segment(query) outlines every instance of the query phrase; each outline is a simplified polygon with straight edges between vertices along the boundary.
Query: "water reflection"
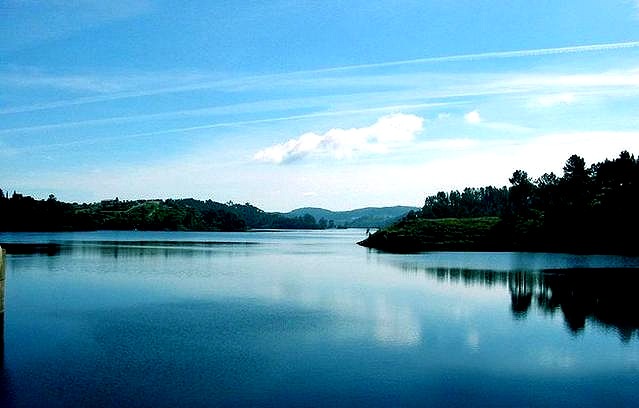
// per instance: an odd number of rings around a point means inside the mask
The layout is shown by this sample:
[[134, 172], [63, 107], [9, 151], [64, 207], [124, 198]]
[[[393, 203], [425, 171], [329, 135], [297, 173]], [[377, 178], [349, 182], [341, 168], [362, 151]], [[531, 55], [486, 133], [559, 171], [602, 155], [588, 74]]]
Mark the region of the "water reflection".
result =
[[[425, 406], [516, 406], [523, 405], [604, 406], [610, 395], [620, 395], [613, 405], [635, 406], [639, 343], [621, 344], [614, 334], [623, 322], [609, 323], [601, 309], [591, 310], [581, 304], [581, 319], [572, 305], [590, 293], [574, 283], [565, 268], [639, 267], [639, 260], [533, 254], [438, 253], [410, 255], [376, 254], [353, 244], [360, 237], [350, 232], [176, 235], [181, 241], [165, 241], [172, 235], [164, 234], [79, 234], [72, 238], [59, 235], [30, 238], [30, 242], [54, 242], [57, 246], [17, 248], [34, 254], [8, 257], [9, 287], [7, 293], [6, 361], [0, 373], [0, 406], [178, 406]], [[622, 270], [613, 279], [599, 271], [594, 276], [595, 307], [610, 303], [596, 279], [609, 279], [611, 293], [626, 284], [629, 299], [633, 281], [624, 280], [633, 270]], [[564, 318], [571, 322], [575, 333], [589, 332], [575, 340], [562, 326]], [[0, 242], [22, 242], [19, 237], [0, 236]], [[633, 323], [626, 339], [636, 338], [637, 323]], [[591, 330], [595, 324], [610, 330]], [[615, 320], [620, 315], [611, 307]]]
[[59, 254], [61, 250], [62, 245], [57, 243], [6, 243], [2, 242], [0, 245], [8, 254], [17, 255], [23, 255], [40, 254], [53, 256]]
[[453, 267], [421, 268], [413, 264], [402, 264], [402, 270], [413, 272], [424, 272], [440, 281], [466, 285], [492, 287], [498, 285], [509, 288], [511, 300], [511, 311], [514, 319], [526, 319], [533, 308], [552, 317], [558, 310], [562, 313], [566, 326], [571, 333], [576, 334], [583, 332], [589, 323], [615, 331], [623, 342], [628, 342], [633, 338], [639, 338], [639, 316], [636, 312], [639, 307], [639, 301], [636, 296], [639, 282], [639, 268], [593, 268], [545, 269], [538, 271], [509, 271], [477, 270]]
[[536, 282], [533, 279], [534, 275], [530, 273], [520, 272], [512, 272], [509, 277], [508, 281], [508, 285], [511, 295], [511, 308], [513, 315], [516, 319], [522, 319], [526, 317], [531, 306], [533, 294]]
[[584, 330], [587, 321], [592, 321], [602, 326], [616, 330], [620, 338], [627, 343], [634, 336], [639, 337], [639, 317], [636, 312], [639, 305], [636, 296], [639, 269], [575, 269], [567, 271], [546, 270], [542, 276], [536, 302], [539, 308], [545, 312], [551, 314], [556, 310], [561, 310], [568, 326], [572, 332], [577, 333]]
[[420, 323], [417, 317], [409, 308], [398, 306], [394, 306], [385, 300], [379, 300], [374, 308], [375, 322], [375, 339], [382, 344], [405, 346], [413, 346], [421, 343], [422, 337]]
[[178, 242], [170, 241], [128, 241], [124, 242], [112, 241], [78, 241], [71, 243], [4, 243], [0, 244], [11, 255], [42, 255], [53, 256], [74, 254], [79, 255], [110, 257], [125, 257], [138, 258], [143, 256], [148, 257], [179, 255], [201, 256], [201, 252], [214, 251], [230, 247], [236, 252], [243, 248], [260, 245], [256, 242], [227, 242], [209, 241], [205, 242], [197, 241], [182, 241]]

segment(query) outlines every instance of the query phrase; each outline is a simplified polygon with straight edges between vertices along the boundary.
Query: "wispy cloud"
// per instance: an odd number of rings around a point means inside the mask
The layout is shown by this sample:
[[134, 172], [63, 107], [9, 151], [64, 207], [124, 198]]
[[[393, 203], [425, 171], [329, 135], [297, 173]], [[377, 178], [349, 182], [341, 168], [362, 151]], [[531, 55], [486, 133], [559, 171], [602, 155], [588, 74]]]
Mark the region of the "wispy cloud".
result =
[[537, 98], [536, 101], [539, 106], [546, 107], [552, 107], [557, 105], [566, 104], [570, 104], [576, 101], [575, 93], [561, 93], [559, 94], [544, 95]]
[[480, 115], [478, 111], [474, 110], [464, 115], [464, 118], [467, 123], [472, 124], [477, 124], [481, 122], [482, 120]]
[[432, 57], [377, 63], [352, 65], [314, 70], [313, 72], [320, 72], [339, 71], [357, 69], [386, 67], [437, 62], [471, 61], [488, 59], [505, 58], [530, 57], [560, 54], [585, 53], [585, 52], [606, 51], [639, 47], [639, 41], [626, 42], [610, 43], [563, 47], [532, 49], [464, 54], [447, 56]]
[[254, 160], [270, 162], [278, 164], [290, 162], [314, 153], [327, 153], [336, 158], [350, 158], [356, 152], [381, 153], [386, 153], [396, 146], [403, 145], [412, 141], [417, 133], [422, 132], [424, 119], [418, 116], [398, 113], [381, 117], [376, 123], [367, 127], [346, 129], [334, 128], [323, 134], [317, 134], [312, 132], [306, 133], [295, 139], [291, 139], [284, 143], [272, 146], [257, 152], [254, 156]]
[[[164, 112], [133, 115], [117, 116], [105, 118], [62, 122], [0, 129], [0, 135], [7, 134], [45, 131], [86, 126], [110, 125], [152, 120], [177, 119], [193, 117], [236, 115], [245, 114], [268, 113], [270, 117], [253, 120], [223, 121], [208, 125], [170, 129], [165, 132], [173, 133], [182, 129], [186, 131], [207, 128], [225, 127], [311, 118], [315, 117], [334, 116], [369, 112], [435, 108], [440, 107], [462, 105], [468, 102], [460, 100], [445, 102], [420, 102], [413, 99], [432, 99], [427, 97], [423, 98], [404, 96], [383, 92], [374, 92], [351, 95], [331, 95], [278, 99], [262, 100], [194, 109], [177, 110]], [[407, 100], [415, 103], [407, 103], [388, 105], [387, 102], [395, 100]], [[295, 115], [284, 114], [299, 109], [312, 112]], [[366, 101], [370, 106], [354, 109], [355, 106], [361, 106], [362, 99]], [[329, 107], [335, 107], [340, 109], [332, 110], [325, 110]], [[160, 130], [158, 134], [166, 131]], [[382, 101], [386, 103], [379, 105]]]
[[[53, 72], [33, 66], [21, 66], [11, 65], [0, 71], [0, 84], [6, 87], [25, 88], [44, 88], [68, 91], [76, 93], [90, 93], [103, 98], [112, 97], [124, 97], [131, 93], [146, 91], [151, 92], [162, 89], [170, 92], [173, 87], [167, 87], [166, 83], [182, 86], [207, 83], [215, 79], [212, 74], [186, 70], [179, 72], [146, 72], [128, 71], [104, 73], [62, 72]], [[76, 100], [82, 101], [83, 97]]]
[[[41, 73], [29, 76], [26, 72], [23, 78], [14, 75], [4, 76], [13, 83], [62, 87], [96, 91], [103, 94], [70, 99], [31, 104], [0, 109], [0, 114], [6, 114], [28, 112], [125, 99], [204, 90], [231, 90], [237, 92], [266, 87], [277, 87], [286, 85], [327, 86], [337, 86], [346, 83], [351, 85], [379, 84], [380, 77], [367, 75], [343, 78], [335, 77], [317, 77], [317, 75], [356, 71], [365, 73], [368, 69], [443, 62], [468, 61], [503, 58], [533, 57], [546, 55], [580, 53], [626, 49], [639, 47], [639, 41], [588, 45], [566, 47], [504, 51], [433, 57], [365, 64], [352, 65], [295, 71], [284, 73], [225, 78], [221, 78], [217, 75], [201, 75], [200, 80], [187, 83], [180, 79], [162, 78], [152, 88], [130, 89], [136, 85], [132, 82], [129, 87], [124, 89], [113, 80], [79, 75], [55, 76], [47, 76]], [[493, 92], [514, 92], [534, 86], [546, 85], [565, 86], [612, 86], [635, 85], [639, 84], [639, 76], [635, 71], [635, 75], [618, 74], [598, 75], [578, 75], [525, 77], [502, 81], [497, 84], [492, 84]], [[394, 75], [388, 77], [397, 85], [406, 75]], [[423, 76], [414, 75], [413, 79], [423, 80]], [[490, 88], [484, 87], [483, 92], [489, 92]], [[138, 85], [149, 86], [143, 82]]]
[[[87, 138], [66, 142], [54, 143], [38, 145], [33, 145], [20, 149], [14, 149], [14, 151], [26, 153], [51, 148], [55, 148], [115, 141], [189, 132], [193, 131], [258, 124], [282, 122], [314, 118], [331, 117], [336, 117], [363, 113], [384, 112], [415, 109], [423, 109], [441, 106], [447, 106], [452, 105], [447, 103], [425, 103], [421, 104], [414, 104], [385, 106], [359, 109], [337, 111], [319, 112], [315, 112], [307, 114], [284, 116], [261, 119], [239, 121], [219, 122], [198, 126], [182, 127], [146, 132], [135, 133], [113, 136]], [[0, 151], [0, 156], [5, 152]]]

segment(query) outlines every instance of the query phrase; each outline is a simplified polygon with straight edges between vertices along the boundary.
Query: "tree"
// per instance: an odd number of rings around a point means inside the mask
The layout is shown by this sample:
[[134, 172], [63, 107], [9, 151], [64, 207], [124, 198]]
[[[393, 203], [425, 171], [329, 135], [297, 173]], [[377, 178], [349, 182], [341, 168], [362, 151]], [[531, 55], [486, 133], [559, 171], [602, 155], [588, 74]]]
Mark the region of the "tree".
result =
[[444, 192], [438, 192], [434, 198], [432, 203], [431, 208], [435, 218], [443, 218], [451, 216], [451, 204], [448, 195]]
[[315, 218], [310, 214], [305, 214], [302, 218], [303, 223], [307, 226], [311, 227], [315, 226], [316, 222]]
[[533, 207], [542, 211], [545, 211], [553, 208], [558, 198], [558, 194], [559, 178], [552, 172], [550, 173], [545, 173], [535, 181], [536, 192], [533, 201]]
[[526, 171], [520, 170], [516, 170], [513, 174], [509, 181], [512, 185], [509, 190], [510, 208], [514, 215], [525, 215], [531, 207], [534, 186]]
[[574, 215], [583, 215], [589, 203], [590, 177], [590, 171], [586, 168], [584, 159], [577, 155], [572, 155], [567, 161], [563, 169], [565, 173], [560, 181], [560, 187], [564, 209], [571, 212]]
[[588, 171], [586, 170], [585, 161], [583, 158], [575, 154], [570, 157], [563, 168], [564, 173], [563, 177], [564, 181], [568, 181], [583, 182], [588, 179]]

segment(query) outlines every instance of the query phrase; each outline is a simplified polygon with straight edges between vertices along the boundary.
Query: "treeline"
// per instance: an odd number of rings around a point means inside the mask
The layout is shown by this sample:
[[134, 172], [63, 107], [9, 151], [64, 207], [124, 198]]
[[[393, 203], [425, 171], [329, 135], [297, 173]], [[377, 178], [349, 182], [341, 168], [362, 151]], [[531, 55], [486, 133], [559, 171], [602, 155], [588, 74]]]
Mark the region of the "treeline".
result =
[[[427, 198], [421, 211], [411, 213], [397, 224], [364, 241], [362, 245], [399, 250], [404, 246], [426, 250], [433, 247], [440, 249], [453, 248], [460, 251], [466, 248], [494, 250], [557, 251], [594, 253], [639, 253], [639, 247], [636, 233], [639, 223], [637, 205], [639, 198], [639, 161], [627, 151], [622, 151], [618, 157], [587, 166], [584, 159], [574, 154], [566, 162], [561, 176], [547, 173], [534, 180], [523, 170], [517, 170], [511, 175], [509, 187], [466, 188], [462, 191], [440, 192]], [[492, 216], [492, 221], [481, 223], [466, 222], [446, 223], [443, 218], [466, 219]], [[425, 221], [439, 219], [435, 225]]]
[[526, 248], [556, 248], [573, 252], [609, 252], [638, 253], [636, 233], [639, 222], [637, 207], [639, 196], [639, 161], [627, 151], [622, 151], [618, 158], [597, 163], [587, 167], [584, 159], [577, 155], [570, 156], [563, 168], [563, 175], [559, 177], [552, 173], [547, 173], [533, 181], [524, 170], [515, 171], [511, 176], [507, 210], [502, 217], [510, 228], [514, 242]]
[[210, 200], [203, 201], [192, 199], [142, 200], [121, 201], [117, 199], [88, 204], [82, 204], [61, 202], [52, 195], [46, 200], [39, 200], [15, 192], [10, 196], [0, 189], [0, 231], [77, 231], [100, 230], [156, 230], [231, 231], [241, 231], [253, 228], [275, 228], [320, 229], [328, 223], [318, 223], [311, 215], [289, 218], [273, 213], [268, 213], [249, 204], [221, 203]]
[[502, 215], [507, 207], [509, 191], [507, 187], [497, 188], [490, 186], [479, 188], [465, 188], [461, 193], [457, 190], [451, 191], [450, 193], [440, 192], [435, 195], [427, 197], [421, 213], [422, 217], [431, 219], [442, 218], [469, 218], [491, 216], [498, 216]]
[[421, 213], [415, 215], [425, 218], [468, 218], [489, 216], [537, 218], [542, 214], [555, 218], [572, 218], [586, 216], [636, 218], [634, 208], [639, 192], [639, 163], [628, 151], [622, 151], [618, 158], [594, 164], [587, 168], [584, 158], [574, 154], [567, 160], [561, 178], [552, 173], [546, 173], [533, 181], [524, 170], [516, 170], [510, 179], [511, 186], [498, 188], [491, 186], [479, 188], [465, 188], [462, 192], [455, 190], [448, 193], [442, 192], [427, 197]]

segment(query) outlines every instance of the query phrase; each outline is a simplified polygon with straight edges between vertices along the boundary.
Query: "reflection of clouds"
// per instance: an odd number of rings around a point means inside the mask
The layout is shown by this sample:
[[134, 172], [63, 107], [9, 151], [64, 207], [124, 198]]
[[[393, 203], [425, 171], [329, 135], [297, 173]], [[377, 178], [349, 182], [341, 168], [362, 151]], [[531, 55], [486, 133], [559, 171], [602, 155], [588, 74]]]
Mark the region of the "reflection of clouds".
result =
[[627, 358], [627, 360], [628, 368], [637, 373], [639, 373], [639, 350], [635, 350], [634, 352], [630, 353], [630, 354]]
[[[420, 323], [414, 311], [408, 307], [396, 304], [383, 295], [362, 297], [357, 289], [350, 290], [343, 289], [335, 291], [328, 296], [318, 298], [315, 291], [307, 290], [300, 290], [294, 298], [297, 302], [303, 304], [307, 307], [327, 309], [350, 320], [357, 319], [367, 322], [372, 322], [373, 338], [378, 342], [390, 345], [417, 345], [422, 339]], [[288, 301], [294, 297], [288, 296]]]
[[473, 351], [478, 351], [480, 347], [480, 337], [479, 332], [475, 329], [470, 329], [468, 333], [467, 332], [466, 343]]
[[421, 340], [421, 331], [418, 319], [410, 309], [406, 307], [400, 307], [390, 304], [384, 299], [376, 303], [375, 308], [375, 337], [379, 342], [394, 345], [417, 345]]
[[360, 294], [347, 290], [340, 290], [332, 293], [330, 298], [326, 299], [321, 306], [325, 308], [330, 309], [342, 315], [349, 316], [354, 316], [362, 318], [366, 318], [370, 313], [370, 309], [365, 299]]
[[[418, 344], [422, 338], [420, 322], [414, 310], [407, 306], [402, 304], [401, 300], [393, 298], [382, 292], [369, 292], [364, 295], [359, 287], [338, 288], [316, 284], [311, 287], [290, 281], [281, 281], [277, 280], [269, 285], [264, 282], [254, 280], [241, 286], [242, 291], [251, 293], [256, 297], [264, 297], [273, 301], [290, 303], [302, 305], [306, 308], [330, 311], [348, 321], [347, 325], [341, 326], [340, 332], [334, 331], [332, 335], [346, 336], [359, 335], [369, 332], [375, 341], [387, 345], [407, 346]], [[226, 287], [227, 292], [231, 288]], [[355, 331], [351, 329], [358, 327]]]
[[538, 360], [540, 365], [551, 368], [555, 368], [564, 369], [571, 368], [575, 366], [577, 361], [574, 355], [570, 355], [565, 352], [565, 350], [558, 350], [544, 349], [539, 351]]

